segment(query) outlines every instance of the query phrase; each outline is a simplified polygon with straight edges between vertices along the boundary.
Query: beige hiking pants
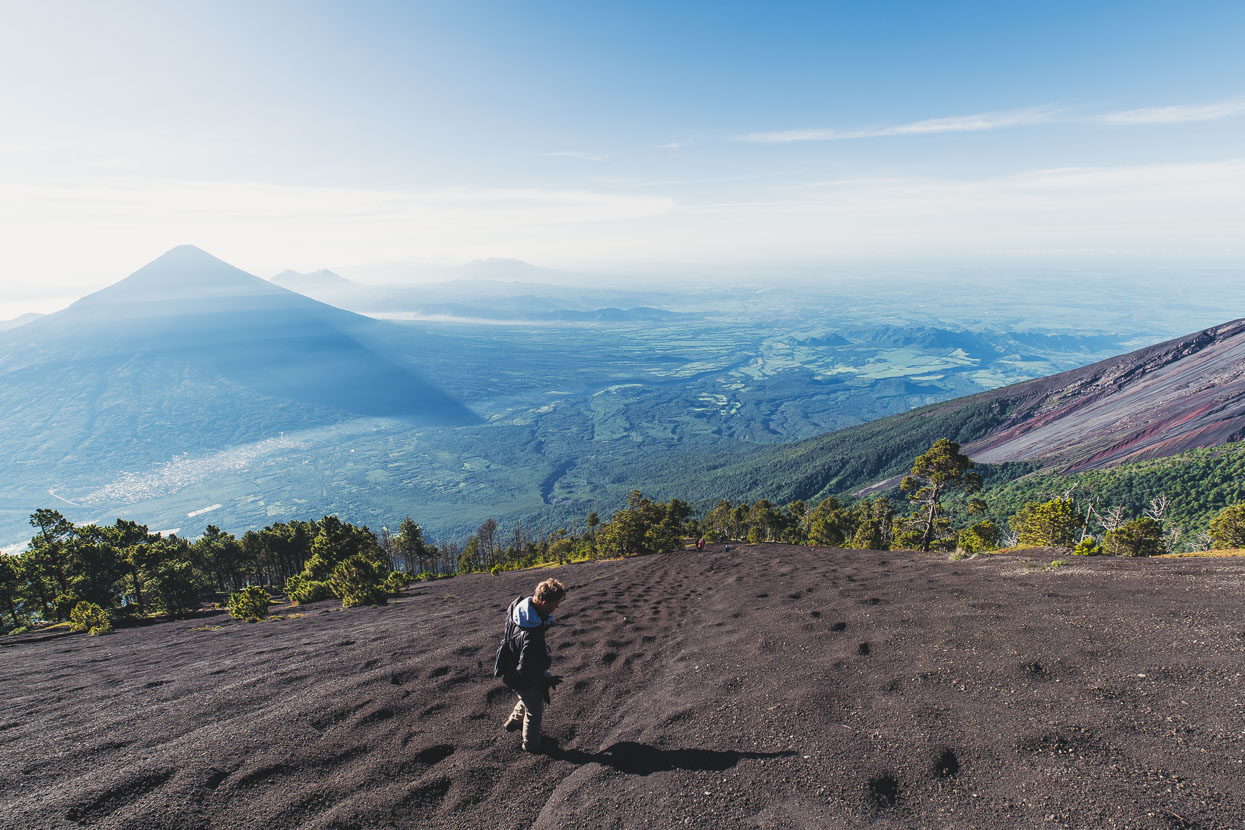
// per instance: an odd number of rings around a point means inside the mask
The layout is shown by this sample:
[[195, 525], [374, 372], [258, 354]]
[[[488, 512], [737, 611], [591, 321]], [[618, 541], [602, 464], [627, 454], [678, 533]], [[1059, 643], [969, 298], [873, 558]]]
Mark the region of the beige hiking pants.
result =
[[519, 699], [509, 718], [512, 721], [522, 720], [522, 729], [523, 749], [528, 750], [534, 750], [539, 747], [541, 739], [542, 723], [545, 704], [542, 689], [538, 686], [530, 689], [520, 690], [515, 690]]

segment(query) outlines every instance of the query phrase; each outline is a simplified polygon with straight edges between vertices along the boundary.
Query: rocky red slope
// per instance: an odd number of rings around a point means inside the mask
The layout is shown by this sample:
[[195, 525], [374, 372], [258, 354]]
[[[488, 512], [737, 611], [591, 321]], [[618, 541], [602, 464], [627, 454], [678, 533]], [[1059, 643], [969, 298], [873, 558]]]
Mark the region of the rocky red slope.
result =
[[1195, 448], [1213, 446], [1245, 438], [1245, 320], [1238, 320], [1075, 370], [989, 392], [982, 398], [999, 400], [1008, 417], [987, 435], [967, 444], [967, 452], [977, 461], [990, 463], [1040, 459], [1070, 471], [1107, 467], [1129, 460], [1160, 457]]
[[[1245, 634], [1239, 612], [1245, 560], [1131, 560], [1095, 558], [1043, 572], [1049, 552], [999, 556], [954, 562], [941, 555], [764, 545], [574, 565], [557, 569], [465, 577], [419, 586], [386, 608], [342, 611], [322, 602], [280, 621], [248, 624], [217, 617], [163, 623], [103, 637], [28, 635], [0, 639], [0, 828], [421, 828], [1029, 828], [1237, 828], [1245, 826], [1245, 696], [1240, 653]], [[549, 639], [565, 681], [546, 714], [549, 754], [529, 757], [501, 727], [514, 699], [489, 673], [506, 603], [550, 574], [572, 589]]]

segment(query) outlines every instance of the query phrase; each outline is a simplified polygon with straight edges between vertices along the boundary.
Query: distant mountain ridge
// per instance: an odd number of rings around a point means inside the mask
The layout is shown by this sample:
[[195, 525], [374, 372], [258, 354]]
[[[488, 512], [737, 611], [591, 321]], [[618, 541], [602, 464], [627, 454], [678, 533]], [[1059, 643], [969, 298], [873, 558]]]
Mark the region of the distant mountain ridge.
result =
[[272, 277], [271, 284], [333, 306], [361, 313], [392, 308], [397, 300], [386, 289], [353, 281], [326, 269], [305, 273], [288, 269]]
[[45, 315], [34, 312], [29, 312], [7, 320], [0, 321], [0, 331], [5, 331], [20, 327]]
[[[1063, 348], [1090, 349], [1117, 346], [1118, 338], [1109, 335], [1055, 334], [1028, 332], [1006, 332], [990, 333], [960, 330], [951, 330], [928, 326], [909, 326], [887, 325], [865, 328], [853, 327], [846, 330], [853, 342], [882, 347], [903, 348], [962, 350], [967, 354], [986, 361], [991, 360], [1014, 349], [1052, 347]], [[832, 335], [826, 339], [805, 341], [804, 345], [842, 345], [845, 340], [837, 335]]]
[[270, 278], [272, 283], [288, 289], [297, 291], [301, 288], [312, 286], [321, 287], [353, 287], [361, 284], [343, 277], [327, 269], [321, 269], [311, 272], [302, 273], [288, 269]]
[[439, 315], [466, 319], [527, 322], [597, 323], [672, 322], [692, 315], [648, 307], [639, 307], [623, 309], [611, 307], [588, 310], [562, 309], [550, 310], [535, 310], [526, 302], [529, 298], [521, 297], [501, 307], [491, 306], [476, 306], [459, 303], [444, 303], [424, 304], [418, 307], [419, 313], [431, 316]]
[[[286, 270], [274, 276], [270, 283], [328, 304], [366, 314], [403, 312], [430, 317], [455, 317], [467, 320], [582, 323], [623, 323], [672, 321], [688, 315], [682, 313], [644, 306], [624, 308], [612, 307], [572, 307], [564, 300], [532, 293], [551, 286], [475, 278], [416, 286], [374, 286], [352, 281], [326, 269], [308, 273]], [[466, 266], [465, 270], [484, 274], [517, 268], [524, 273], [540, 274], [542, 270], [515, 260], [485, 260]]]

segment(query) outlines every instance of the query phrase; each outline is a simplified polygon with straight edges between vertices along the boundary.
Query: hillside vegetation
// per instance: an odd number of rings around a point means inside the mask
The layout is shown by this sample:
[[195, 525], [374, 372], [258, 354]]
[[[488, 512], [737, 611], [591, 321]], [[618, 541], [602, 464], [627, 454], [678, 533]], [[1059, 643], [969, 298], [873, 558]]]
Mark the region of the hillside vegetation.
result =
[[565, 528], [537, 535], [518, 521], [506, 529], [488, 517], [464, 544], [431, 541], [411, 518], [403, 519], [396, 534], [344, 523], [334, 516], [271, 525], [238, 538], [213, 526], [194, 543], [124, 519], [111, 526], [75, 525], [55, 510], [39, 509], [29, 519], [36, 533], [20, 556], [0, 558], [0, 611], [10, 629], [72, 620], [76, 629], [107, 634], [112, 619], [157, 613], [176, 616], [193, 611], [206, 601], [228, 605], [237, 616], [261, 620], [268, 610], [266, 589], [301, 603], [336, 597], [346, 606], [383, 603], [414, 580], [481, 571], [500, 572], [539, 565], [675, 551], [693, 539], [698, 551], [711, 542], [789, 543], [877, 550], [944, 550], [967, 556], [1004, 547], [1061, 548], [1083, 555], [1149, 556], [1211, 547], [1229, 548], [1245, 545], [1245, 503], [1240, 483], [1245, 447], [1240, 444], [1079, 476], [1031, 474], [1011, 482], [997, 470], [991, 478], [1003, 483], [983, 493], [984, 479], [958, 443], [940, 437], [910, 463], [898, 492], [841, 503], [837, 498], [733, 501], [724, 498], [699, 515], [690, 502], [676, 497], [662, 503], [633, 490], [624, 507], [604, 521], [594, 511], [585, 516], [582, 533]]
[[[987, 434], [1007, 417], [1004, 407], [979, 395], [931, 405], [795, 443], [743, 451], [723, 458], [723, 452], [683, 453], [664, 458], [652, 458], [615, 471], [609, 478], [652, 481], [648, 489], [662, 495], [676, 495], [702, 507], [722, 499], [751, 501], [762, 497], [783, 504], [796, 500], [813, 501], [832, 495], [844, 497], [853, 491], [881, 479], [902, 475], [911, 466], [913, 458], [942, 437], [963, 444]], [[577, 472], [583, 477], [606, 472], [585, 464]]]
[[1191, 533], [1206, 530], [1213, 516], [1230, 505], [1245, 500], [1245, 442], [1235, 442], [1218, 447], [1193, 450], [1164, 458], [1127, 463], [1116, 467], [1073, 474], [1035, 472], [997, 486], [983, 494], [992, 516], [1003, 517], [1012, 515], [1028, 502], [1046, 500], [1068, 493], [1083, 501], [1092, 501], [1101, 513], [1118, 506], [1129, 516], [1141, 516], [1156, 499], [1166, 499], [1165, 520]]

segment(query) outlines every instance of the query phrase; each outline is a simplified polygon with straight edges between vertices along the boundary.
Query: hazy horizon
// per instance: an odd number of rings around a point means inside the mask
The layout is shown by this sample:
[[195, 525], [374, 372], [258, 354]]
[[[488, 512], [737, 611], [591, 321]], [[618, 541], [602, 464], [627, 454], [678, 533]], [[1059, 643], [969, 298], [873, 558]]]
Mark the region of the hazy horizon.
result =
[[[602, 298], [595, 307], [651, 305], [676, 309], [698, 308], [703, 297], [742, 301], [755, 292], [789, 292], [810, 302], [896, 295], [919, 299], [927, 289], [937, 289], [937, 296], [929, 295], [930, 306], [940, 308], [940, 323], [970, 327], [997, 314], [1003, 307], [1050, 302], [1066, 289], [1078, 295], [1077, 305], [1088, 308], [1100, 295], [1104, 310], [1109, 306], [1154, 306], [1143, 331], [1173, 336], [1245, 316], [1245, 284], [1234, 266], [1197, 266], [1156, 263], [1070, 264], [947, 264], [932, 262], [854, 263], [797, 266], [761, 271], [744, 264], [710, 273], [660, 271], [560, 271], [519, 260], [493, 259], [448, 266], [390, 264], [371, 269], [315, 269], [296, 273], [302, 276], [323, 270], [354, 283], [361, 289], [438, 288], [427, 302], [476, 301], [515, 295], [506, 285], [522, 285], [522, 293], [546, 297], [555, 302], [558, 297]], [[78, 294], [39, 294], [37, 285], [0, 295], [0, 324], [25, 315], [54, 313], [131, 275], [129, 270], [80, 289]], [[438, 312], [414, 313], [405, 309], [389, 314], [354, 307], [360, 313], [380, 319], [457, 323], [542, 325], [540, 320], [477, 319]], [[331, 305], [354, 306], [343, 294], [326, 296], [310, 284], [302, 292]], [[974, 299], [988, 286], [994, 311], [990, 313]], [[1114, 292], [1126, 286], [1131, 292], [1127, 304]], [[283, 274], [252, 274], [269, 282]], [[302, 286], [286, 281], [283, 287], [298, 291]], [[960, 314], [946, 313], [958, 304], [963, 305]]]
[[[873, 284], [879, 289], [935, 283], [966, 291], [988, 283], [998, 288], [1027, 283], [1038, 277], [1053, 284], [1090, 282], [1108, 285], [1125, 279], [1135, 286], [1160, 285], [1172, 279], [1203, 281], [1209, 289], [1225, 283], [1235, 286], [1241, 269], [1231, 265], [1210, 265], [1118, 262], [1110, 263], [977, 263], [897, 262], [788, 265], [768, 270], [746, 264], [709, 270], [688, 269], [682, 272], [654, 267], [645, 271], [601, 268], [589, 271], [558, 270], [516, 259], [492, 258], [442, 266], [419, 263], [396, 263], [340, 269], [323, 267], [301, 271], [282, 269], [304, 275], [324, 270], [365, 287], [387, 288], [428, 286], [465, 281], [529, 284], [564, 290], [580, 285], [601, 289], [628, 289], [638, 293], [657, 292], [695, 293], [711, 290], [739, 291], [777, 289], [858, 291]], [[137, 263], [129, 270], [90, 281], [58, 284], [49, 292], [40, 285], [8, 285], [0, 298], [0, 323], [25, 315], [55, 313], [86, 296], [120, 281], [165, 252], [161, 251], [149, 260]], [[253, 274], [270, 282], [279, 274]], [[1196, 290], [1184, 282], [1181, 290]]]
[[43, 310], [116, 281], [175, 245], [193, 243], [255, 275], [325, 268], [368, 283], [484, 259], [511, 258], [572, 275], [698, 280], [783, 279], [794, 274], [922, 266], [931, 272], [1020, 267], [1141, 273], [1145, 268], [1238, 268], [1245, 260], [1245, 54], [1245, 7], [1225, 2], [1161, 8], [1118, 3], [1001, 7], [996, 4], [678, 4], [554, 4], [530, 9], [495, 3], [369, 5], [223, 2], [196, 7], [132, 0], [107, 6], [74, 0], [50, 5], [10, 4], [0, 39], [0, 66], [25, 81], [0, 90], [7, 125], [0, 135], [0, 238], [7, 255], [2, 317]]

